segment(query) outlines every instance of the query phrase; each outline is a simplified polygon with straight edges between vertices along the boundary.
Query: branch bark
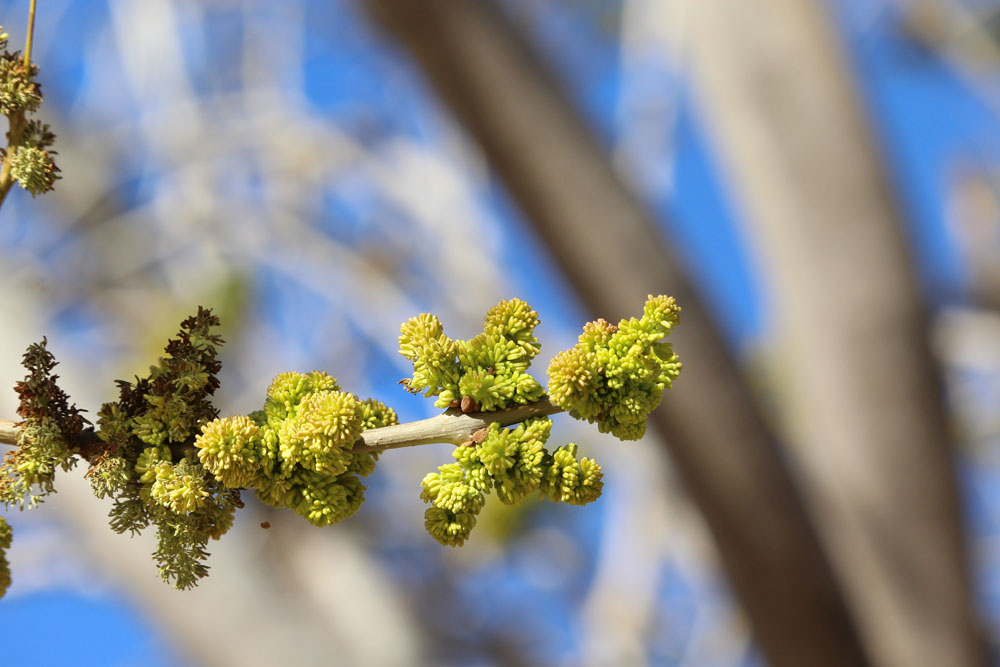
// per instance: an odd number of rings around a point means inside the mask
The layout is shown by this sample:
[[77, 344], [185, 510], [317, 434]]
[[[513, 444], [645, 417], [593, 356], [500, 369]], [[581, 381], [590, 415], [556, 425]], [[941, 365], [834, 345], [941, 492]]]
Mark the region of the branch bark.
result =
[[826, 8], [817, 0], [761, 0], [736, 4], [722, 0], [688, 0], [692, 71], [702, 107], [757, 241], [772, 301], [787, 387], [782, 403], [814, 496], [820, 525], [872, 655], [879, 665], [986, 665], [985, 644], [976, 616], [963, 533], [953, 454], [938, 371], [930, 350], [928, 316], [922, 301], [894, 194]]
[[[438, 443], [462, 444], [470, 439], [472, 433], [495, 422], [504, 427], [522, 422], [530, 418], [548, 416], [564, 411], [545, 397], [538, 401], [528, 404], [491, 412], [464, 413], [457, 409], [450, 409], [432, 418], [368, 430], [364, 432], [352, 449], [357, 452], [372, 452]], [[0, 444], [16, 445], [22, 422], [0, 420]], [[84, 440], [91, 443], [97, 439], [93, 429], [85, 429]]]
[[469, 440], [472, 433], [483, 428], [488, 428], [491, 423], [497, 423], [501, 426], [508, 426], [522, 422], [530, 418], [548, 416], [564, 411], [546, 397], [536, 402], [492, 412], [463, 413], [457, 409], [450, 409], [439, 415], [428, 419], [365, 431], [352, 450], [358, 452], [387, 450], [436, 443], [446, 443], [460, 445]]
[[685, 364], [684, 377], [652, 417], [686, 487], [708, 522], [723, 566], [769, 662], [776, 667], [869, 664], [831, 569], [772, 432], [768, 429], [720, 335], [673, 253], [667, 248], [655, 222], [616, 176], [605, 152], [529, 46], [492, 2], [364, 0], [363, 4], [380, 25], [412, 55], [439, 96], [477, 142], [592, 312], [609, 319], [624, 316], [650, 292], [672, 294], [682, 306], [684, 323], [671, 337]]

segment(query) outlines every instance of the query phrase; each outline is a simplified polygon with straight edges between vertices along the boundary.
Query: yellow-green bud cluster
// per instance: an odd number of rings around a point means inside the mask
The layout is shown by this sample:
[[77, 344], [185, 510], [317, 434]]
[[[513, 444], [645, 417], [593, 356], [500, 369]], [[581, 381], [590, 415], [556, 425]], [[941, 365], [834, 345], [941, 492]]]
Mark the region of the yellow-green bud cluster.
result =
[[539, 321], [537, 313], [524, 301], [513, 299], [500, 302], [489, 311], [484, 321], [483, 332], [471, 339], [454, 341], [444, 334], [442, 325], [436, 316], [422, 313], [401, 325], [400, 353], [414, 364], [414, 377], [404, 381], [410, 391], [438, 397], [435, 405], [439, 407], [457, 406], [467, 399], [462, 407], [488, 411], [536, 401], [544, 395], [544, 389], [527, 371], [533, 358], [539, 352], [539, 343], [533, 332]]
[[10, 548], [12, 541], [12, 530], [10, 526], [4, 518], [0, 515], [0, 599], [4, 596], [11, 583], [11, 574], [9, 564], [6, 558], [6, 550]]
[[279, 428], [282, 422], [297, 411], [298, 406], [307, 394], [326, 392], [339, 391], [340, 387], [335, 378], [322, 371], [314, 371], [309, 373], [285, 372], [276, 376], [267, 391], [267, 398], [264, 411], [272, 428]]
[[41, 88], [37, 81], [38, 68], [32, 64], [26, 64], [19, 53], [8, 51], [6, 39], [0, 39], [0, 113], [7, 117], [12, 132], [8, 133], [9, 147], [0, 152], [9, 169], [10, 177], [34, 196], [51, 190], [55, 181], [59, 178], [59, 170], [54, 161], [55, 152], [47, 149], [53, 144], [54, 136], [47, 127], [34, 120], [28, 120], [26, 116], [35, 112], [42, 101]]
[[430, 535], [444, 545], [461, 546], [469, 536], [485, 503], [485, 494], [495, 489], [500, 500], [506, 504], [514, 504], [536, 490], [551, 501], [585, 504], [599, 497], [602, 486], [602, 468], [591, 459], [576, 460], [576, 444], [567, 445], [550, 454], [543, 448], [553, 424], [549, 418], [533, 418], [512, 429], [501, 428], [497, 423], [491, 424], [481, 444], [455, 447], [453, 456], [456, 462], [440, 466], [438, 472], [426, 475], [422, 482], [422, 499], [432, 504], [425, 513], [425, 526]]
[[209, 484], [205, 477], [204, 468], [188, 457], [184, 457], [176, 464], [172, 462], [169, 447], [149, 447], [140, 454], [135, 467], [136, 472], [140, 474], [139, 481], [148, 485], [142, 489], [153, 501], [177, 514], [189, 514], [204, 507], [209, 497]]
[[659, 404], [665, 390], [680, 373], [681, 364], [670, 343], [661, 342], [678, 322], [680, 309], [672, 297], [650, 296], [645, 304], [643, 317], [620, 321], [617, 327], [603, 320], [587, 323], [576, 346], [557, 355], [548, 368], [550, 399], [576, 418], [599, 424], [600, 432], [609, 432], [623, 440], [635, 440], [644, 436], [648, 414]]
[[600, 497], [603, 486], [603, 475], [601, 466], [590, 458], [576, 459], [577, 444], [571, 443], [557, 449], [545, 462], [546, 470], [540, 488], [541, 495], [549, 500], [576, 505], [585, 505]]
[[250, 417], [241, 415], [222, 419], [217, 419], [205, 424], [195, 441], [200, 463], [228, 488], [248, 488], [254, 486], [260, 477], [266, 455], [260, 436], [260, 428]]
[[40, 88], [35, 79], [38, 72], [37, 66], [25, 67], [23, 60], [17, 52], [11, 53], [6, 51], [6, 40], [0, 40], [0, 46], [5, 52], [0, 55], [0, 113], [6, 116], [19, 112], [31, 112], [36, 111], [42, 100]]
[[53, 189], [55, 181], [59, 178], [59, 169], [56, 167], [52, 152], [30, 145], [24, 145], [13, 148], [6, 157], [10, 164], [10, 173], [14, 180], [24, 189], [30, 192], [33, 197]]
[[348, 452], [360, 435], [363, 427], [360, 404], [352, 394], [338, 391], [312, 393], [305, 395], [295, 409], [283, 422], [278, 432], [279, 452], [284, 462], [289, 465], [300, 464], [305, 468], [329, 476], [335, 476], [344, 472], [352, 455]]
[[351, 394], [341, 391], [335, 379], [324, 372], [284, 373], [277, 376], [268, 390], [264, 410], [250, 415], [217, 419], [205, 425], [195, 442], [201, 464], [228, 488], [254, 488], [262, 501], [272, 506], [291, 509], [316, 525], [330, 525], [353, 515], [363, 502], [365, 488], [359, 478], [373, 472], [377, 455], [369, 452], [354, 453], [351, 449], [364, 430], [397, 423], [395, 412], [374, 399], [360, 400]]

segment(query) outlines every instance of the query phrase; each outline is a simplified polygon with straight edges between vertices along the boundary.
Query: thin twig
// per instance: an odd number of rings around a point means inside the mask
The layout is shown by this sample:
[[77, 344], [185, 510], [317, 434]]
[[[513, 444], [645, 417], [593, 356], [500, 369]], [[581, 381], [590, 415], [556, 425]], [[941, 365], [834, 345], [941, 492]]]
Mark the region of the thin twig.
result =
[[[480, 412], [464, 414], [459, 409], [450, 409], [432, 418], [374, 429], [364, 432], [352, 449], [357, 452], [369, 452], [438, 443], [447, 443], [459, 445], [469, 440], [474, 432], [495, 422], [502, 426], [507, 426], [522, 422], [530, 418], [552, 415], [564, 411], [545, 397], [536, 402], [493, 412]], [[0, 420], [0, 444], [15, 445], [24, 422]], [[85, 429], [81, 437], [90, 443], [97, 436], [92, 429]]]
[[518, 423], [530, 418], [552, 415], [564, 410], [551, 402], [547, 396], [536, 402], [503, 410], [491, 412], [480, 412], [464, 414], [459, 409], [450, 409], [440, 415], [428, 419], [375, 429], [364, 432], [359, 440], [354, 446], [353, 451], [377, 451], [437, 443], [447, 443], [459, 445], [469, 440], [472, 433], [493, 423], [497, 423], [501, 426], [507, 426]]
[[4, 444], [13, 445], [17, 445], [17, 438], [23, 422], [18, 422], [6, 420], [0, 420], [0, 443]]
[[30, 66], [33, 41], [33, 34], [35, 14], [36, 4], [36, 0], [32, 0], [30, 1], [28, 22], [24, 56], [24, 68], [27, 70]]

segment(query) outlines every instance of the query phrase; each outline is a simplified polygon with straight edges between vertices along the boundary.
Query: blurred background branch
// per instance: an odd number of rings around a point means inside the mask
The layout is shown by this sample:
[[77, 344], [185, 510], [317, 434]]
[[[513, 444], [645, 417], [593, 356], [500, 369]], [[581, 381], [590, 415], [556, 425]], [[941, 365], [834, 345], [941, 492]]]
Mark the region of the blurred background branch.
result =
[[[852, 85], [848, 65], [824, 9], [815, 2], [777, 0], [735, 7], [709, 1], [690, 3], [692, 71], [701, 103], [738, 196], [743, 201], [773, 297], [777, 337], [782, 350], [783, 381], [796, 390], [783, 393], [782, 412], [816, 501], [816, 516], [876, 663], [890, 665], [986, 664], [986, 656], [974, 607], [953, 459], [938, 369], [929, 344], [929, 318], [918, 287], [896, 200], [877, 146]], [[744, 30], [747, 22], [765, 14], [770, 18], [753, 31]]]

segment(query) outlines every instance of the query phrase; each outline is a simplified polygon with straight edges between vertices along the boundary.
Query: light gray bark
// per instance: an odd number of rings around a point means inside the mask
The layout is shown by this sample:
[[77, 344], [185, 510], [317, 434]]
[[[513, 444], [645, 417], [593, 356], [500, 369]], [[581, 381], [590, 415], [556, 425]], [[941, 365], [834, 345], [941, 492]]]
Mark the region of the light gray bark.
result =
[[816, 516], [871, 656], [879, 665], [985, 665], [984, 644], [975, 618], [951, 450], [937, 370], [928, 345], [928, 323], [893, 193], [832, 24], [820, 3], [807, 0], [761, 0], [739, 4], [717, 0], [689, 0], [691, 65], [702, 108], [733, 189], [746, 212], [768, 282], [786, 381], [782, 404], [816, 503]]

